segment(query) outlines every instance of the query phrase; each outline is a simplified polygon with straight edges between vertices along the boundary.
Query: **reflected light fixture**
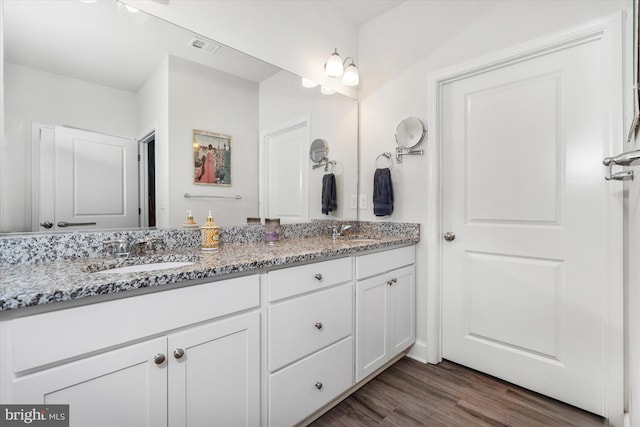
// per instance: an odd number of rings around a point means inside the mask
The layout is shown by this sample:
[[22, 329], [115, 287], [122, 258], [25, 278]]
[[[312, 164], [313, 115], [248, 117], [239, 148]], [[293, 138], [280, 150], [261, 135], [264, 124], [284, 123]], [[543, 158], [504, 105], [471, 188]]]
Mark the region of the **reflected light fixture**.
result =
[[317, 86], [319, 84], [309, 79], [307, 79], [303, 77], [302, 80], [302, 86], [306, 88], [313, 88]]
[[[335, 49], [325, 64], [325, 73], [330, 77], [338, 77], [342, 76], [342, 83], [348, 86], [359, 86], [359, 73], [352, 57], [347, 57], [343, 62], [335, 47]], [[350, 65], [346, 62], [350, 60]]]
[[321, 85], [321, 93], [324, 95], [331, 95], [335, 93], [336, 91], [328, 87], [323, 85], [322, 87]]

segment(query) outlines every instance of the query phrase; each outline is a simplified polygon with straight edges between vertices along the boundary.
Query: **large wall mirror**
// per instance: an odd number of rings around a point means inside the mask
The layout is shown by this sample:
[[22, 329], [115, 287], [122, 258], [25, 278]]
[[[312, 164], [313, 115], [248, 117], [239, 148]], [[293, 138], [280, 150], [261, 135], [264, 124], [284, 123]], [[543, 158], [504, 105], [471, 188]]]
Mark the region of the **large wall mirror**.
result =
[[[219, 225], [243, 225], [248, 217], [275, 216], [294, 222], [325, 218], [355, 220], [358, 212], [348, 202], [357, 194], [357, 101], [340, 94], [322, 95], [319, 88], [302, 88], [300, 77], [113, 0], [93, 2], [24, 0], [3, 2], [5, 136], [0, 150], [0, 232], [37, 232], [124, 228], [141, 226], [181, 227], [188, 209], [200, 223], [211, 209]], [[338, 190], [338, 209], [325, 216], [321, 211], [322, 178], [325, 173], [335, 174]], [[308, 155], [310, 142], [319, 138], [327, 141], [334, 164], [330, 170], [314, 169]], [[194, 130], [225, 137], [198, 141]]]

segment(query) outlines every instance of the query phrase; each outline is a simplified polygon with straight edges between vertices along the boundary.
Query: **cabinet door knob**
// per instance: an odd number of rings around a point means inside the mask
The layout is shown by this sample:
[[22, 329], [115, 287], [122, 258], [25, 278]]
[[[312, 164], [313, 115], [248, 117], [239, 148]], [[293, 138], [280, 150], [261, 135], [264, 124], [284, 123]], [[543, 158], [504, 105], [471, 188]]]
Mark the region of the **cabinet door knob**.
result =
[[323, 388], [323, 383], [321, 382], [317, 382], [316, 381], [315, 386], [318, 390], [322, 390]]
[[322, 274], [318, 273], [314, 275], [314, 277], [316, 280], [321, 281], [323, 278]]
[[158, 365], [162, 364], [165, 360], [166, 358], [164, 354], [159, 354], [161, 353], [157, 354], [156, 354], [154, 358], [154, 363]]
[[323, 326], [322, 322], [316, 322], [314, 325], [316, 329], [320, 330], [324, 327]]
[[455, 240], [456, 235], [452, 232], [446, 232], [443, 237], [444, 237], [444, 240], [448, 241], [452, 241]]
[[173, 354], [176, 359], [179, 359], [183, 357], [184, 355], [184, 350], [180, 348], [178, 348], [174, 350]]

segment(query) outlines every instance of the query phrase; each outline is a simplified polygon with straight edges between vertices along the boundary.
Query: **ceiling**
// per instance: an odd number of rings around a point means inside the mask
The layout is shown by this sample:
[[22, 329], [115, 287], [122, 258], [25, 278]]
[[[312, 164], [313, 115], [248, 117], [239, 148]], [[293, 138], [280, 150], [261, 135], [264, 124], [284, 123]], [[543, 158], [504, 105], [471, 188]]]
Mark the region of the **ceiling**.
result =
[[[112, 1], [100, 1], [93, 3], [76, 1], [4, 1], [4, 25], [5, 61], [26, 66], [131, 92], [137, 92], [167, 55], [172, 54], [254, 82], [259, 82], [279, 71], [280, 69], [236, 50], [214, 43], [218, 48], [213, 55], [191, 46], [195, 34], [185, 29], [141, 12], [134, 14], [126, 10], [123, 4]], [[212, 42], [199, 35], [201, 41]]]
[[325, 0], [326, 2], [331, 4], [342, 13], [342, 15], [358, 27], [402, 3], [405, 0]]
[[[259, 82], [278, 72], [278, 68], [236, 50], [214, 43], [218, 48], [213, 55], [192, 47], [194, 33], [141, 12], [133, 14], [126, 9], [125, 5], [114, 1], [99, 1], [91, 3], [76, 0], [72, 1], [4, 1], [4, 25], [5, 61], [136, 93], [144, 84], [148, 78], [168, 54], [178, 56], [254, 82]], [[403, 0], [322, 0], [356, 28], [400, 4]], [[211, 42], [201, 37], [203, 42]]]

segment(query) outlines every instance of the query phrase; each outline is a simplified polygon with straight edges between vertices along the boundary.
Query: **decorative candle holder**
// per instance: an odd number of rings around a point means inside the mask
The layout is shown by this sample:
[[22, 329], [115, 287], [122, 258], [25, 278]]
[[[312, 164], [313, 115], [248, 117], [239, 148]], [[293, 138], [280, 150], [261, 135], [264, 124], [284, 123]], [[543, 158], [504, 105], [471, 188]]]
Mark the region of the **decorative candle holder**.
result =
[[278, 218], [265, 218], [265, 240], [267, 244], [274, 244], [278, 242], [280, 237], [281, 232], [280, 219]]

